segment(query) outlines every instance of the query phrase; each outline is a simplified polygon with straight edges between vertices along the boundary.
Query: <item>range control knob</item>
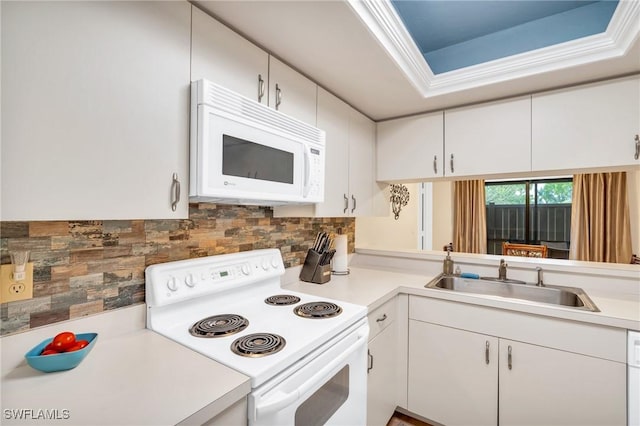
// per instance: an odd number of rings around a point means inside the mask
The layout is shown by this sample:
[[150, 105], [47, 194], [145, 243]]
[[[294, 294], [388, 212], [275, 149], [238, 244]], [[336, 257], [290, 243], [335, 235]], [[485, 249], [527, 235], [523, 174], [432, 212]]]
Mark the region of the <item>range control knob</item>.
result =
[[170, 277], [168, 281], [167, 282], [167, 287], [172, 291], [176, 291], [178, 288], [178, 283], [175, 277]]
[[190, 287], [194, 287], [196, 283], [196, 281], [194, 275], [190, 273], [185, 278], [185, 284]]
[[268, 259], [263, 259], [262, 263], [262, 267], [266, 272], [269, 268], [269, 264], [267, 260]]
[[279, 264], [278, 259], [276, 257], [272, 257], [271, 260], [271, 264], [273, 268], [278, 268]]
[[248, 264], [244, 264], [241, 266], [241, 270], [244, 275], [249, 275], [250, 271], [249, 265]]

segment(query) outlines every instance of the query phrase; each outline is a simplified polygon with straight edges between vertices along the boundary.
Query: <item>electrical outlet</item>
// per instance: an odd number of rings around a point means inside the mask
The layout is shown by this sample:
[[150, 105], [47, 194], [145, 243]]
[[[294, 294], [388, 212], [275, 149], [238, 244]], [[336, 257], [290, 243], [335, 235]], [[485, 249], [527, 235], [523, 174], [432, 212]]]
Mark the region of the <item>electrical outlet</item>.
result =
[[25, 279], [20, 281], [13, 280], [13, 266], [9, 264], [0, 265], [0, 303], [4, 303], [27, 299], [31, 299], [33, 296], [33, 263], [31, 262], [26, 264], [25, 275]]

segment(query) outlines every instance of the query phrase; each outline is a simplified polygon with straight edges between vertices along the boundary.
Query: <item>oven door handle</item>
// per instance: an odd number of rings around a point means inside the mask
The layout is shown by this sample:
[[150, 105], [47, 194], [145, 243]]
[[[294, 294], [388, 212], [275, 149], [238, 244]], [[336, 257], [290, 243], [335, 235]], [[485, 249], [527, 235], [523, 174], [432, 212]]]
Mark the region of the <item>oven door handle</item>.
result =
[[256, 413], [258, 417], [266, 415], [280, 410], [295, 401], [323, 380], [320, 380], [331, 373], [331, 371], [342, 365], [347, 358], [361, 346], [367, 342], [359, 334], [356, 341], [343, 352], [341, 356], [335, 359], [320, 370], [310, 378], [301, 386], [291, 392], [287, 393], [280, 391], [275, 392], [274, 395], [263, 403], [256, 405]]

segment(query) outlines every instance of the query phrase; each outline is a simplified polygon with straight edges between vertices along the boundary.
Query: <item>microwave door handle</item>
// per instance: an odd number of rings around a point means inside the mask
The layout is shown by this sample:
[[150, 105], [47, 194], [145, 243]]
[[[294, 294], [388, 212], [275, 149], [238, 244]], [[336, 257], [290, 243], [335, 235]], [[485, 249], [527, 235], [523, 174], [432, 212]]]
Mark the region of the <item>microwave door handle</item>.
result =
[[310, 171], [311, 165], [309, 149], [305, 147], [304, 163], [304, 167], [305, 171], [304, 174], [304, 178], [303, 197], [307, 197], [310, 191]]
[[268, 399], [263, 403], [258, 403], [256, 407], [256, 416], [266, 415], [277, 411], [289, 405], [317, 385], [323, 378], [331, 373], [331, 371], [343, 364], [358, 348], [366, 344], [366, 340], [362, 338], [364, 336], [358, 335], [357, 340], [338, 357], [322, 368], [299, 387], [291, 392], [287, 393], [279, 391], [275, 392], [273, 397]]

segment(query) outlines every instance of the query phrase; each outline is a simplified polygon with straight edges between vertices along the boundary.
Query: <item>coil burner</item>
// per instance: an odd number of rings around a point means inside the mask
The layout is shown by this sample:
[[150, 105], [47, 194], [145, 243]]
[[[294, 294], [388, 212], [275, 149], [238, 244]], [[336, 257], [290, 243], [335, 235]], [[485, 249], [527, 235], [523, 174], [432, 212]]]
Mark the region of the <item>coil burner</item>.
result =
[[279, 335], [267, 333], [256, 333], [240, 337], [231, 344], [231, 351], [238, 355], [248, 357], [261, 357], [276, 353], [282, 349], [286, 344], [285, 339]]
[[292, 295], [288, 295], [277, 295], [271, 296], [265, 299], [265, 303], [269, 305], [276, 305], [280, 306], [285, 305], [292, 305], [297, 303], [301, 300], [299, 297]]
[[342, 308], [336, 304], [328, 302], [321, 301], [319, 302], [312, 302], [300, 305], [294, 308], [294, 313], [299, 316], [305, 318], [329, 318], [334, 317], [338, 315], [342, 312]]
[[249, 325], [249, 321], [245, 318], [239, 315], [231, 314], [222, 314], [205, 318], [195, 323], [189, 330], [190, 334], [197, 337], [213, 338], [218, 337], [222, 337], [234, 334], [243, 330]]

